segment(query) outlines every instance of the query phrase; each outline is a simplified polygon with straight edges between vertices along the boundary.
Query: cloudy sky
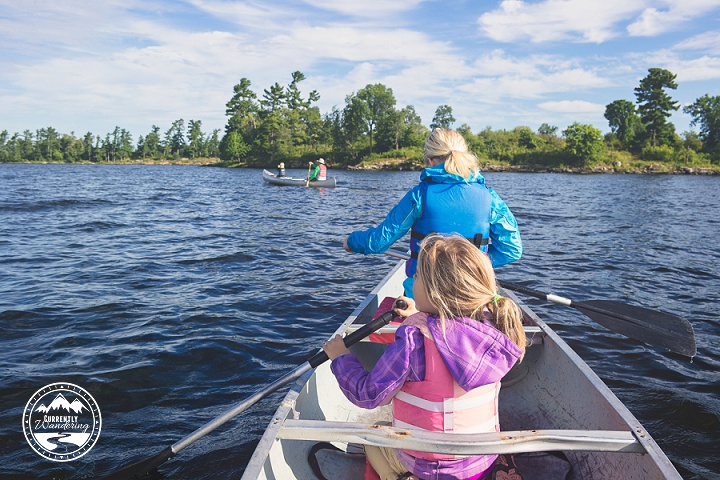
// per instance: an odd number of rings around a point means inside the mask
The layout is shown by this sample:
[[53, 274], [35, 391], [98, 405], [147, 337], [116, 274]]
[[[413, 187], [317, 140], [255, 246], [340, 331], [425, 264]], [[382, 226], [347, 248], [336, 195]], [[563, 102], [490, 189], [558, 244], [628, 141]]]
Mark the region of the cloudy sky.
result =
[[[502, 0], [277, 0], [101, 0], [0, 0], [0, 131], [19, 132], [52, 126], [62, 133], [106, 135], [117, 125], [131, 132], [135, 141], [157, 124], [164, 133], [176, 119], [201, 120], [204, 132], [225, 127], [225, 103], [231, 98], [233, 86], [246, 76], [259, 96], [275, 82], [286, 86], [297, 69], [308, 77], [300, 86], [304, 94], [317, 89], [322, 114], [343, 106], [345, 97], [369, 84], [381, 83], [393, 90], [399, 108], [412, 104], [428, 126], [438, 105], [451, 105], [457, 126], [466, 123], [476, 132], [486, 127], [510, 129], [523, 124], [535, 129], [545, 122], [563, 129], [573, 122], [589, 123], [606, 132], [610, 129], [603, 115], [606, 104], [618, 99], [635, 100], [633, 90], [652, 67], [666, 68], [677, 75], [678, 89], [669, 93], [684, 106], [705, 94], [720, 95], [720, 0]], [[679, 133], [690, 129], [688, 116], [678, 111], [671, 117]]]

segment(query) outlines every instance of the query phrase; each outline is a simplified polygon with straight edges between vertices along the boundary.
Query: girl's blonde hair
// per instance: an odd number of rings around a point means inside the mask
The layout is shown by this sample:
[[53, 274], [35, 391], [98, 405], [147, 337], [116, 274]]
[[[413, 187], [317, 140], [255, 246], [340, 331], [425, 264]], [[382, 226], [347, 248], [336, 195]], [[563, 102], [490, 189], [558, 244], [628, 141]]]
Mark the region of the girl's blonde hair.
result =
[[434, 159], [444, 162], [444, 168], [449, 173], [457, 175], [467, 180], [474, 179], [479, 171], [479, 162], [474, 153], [468, 151], [468, 146], [463, 136], [456, 131], [439, 128], [435, 128], [426, 141], [424, 146], [423, 153], [426, 159]]
[[466, 317], [482, 322], [485, 309], [489, 310], [496, 327], [522, 349], [524, 354], [526, 343], [526, 338], [522, 322], [523, 314], [518, 305], [510, 298], [498, 296], [495, 274], [488, 256], [463, 237], [431, 234], [422, 241], [416, 272], [421, 277], [425, 295], [430, 303], [438, 310], [441, 327], [445, 330], [445, 320], [454, 317]]

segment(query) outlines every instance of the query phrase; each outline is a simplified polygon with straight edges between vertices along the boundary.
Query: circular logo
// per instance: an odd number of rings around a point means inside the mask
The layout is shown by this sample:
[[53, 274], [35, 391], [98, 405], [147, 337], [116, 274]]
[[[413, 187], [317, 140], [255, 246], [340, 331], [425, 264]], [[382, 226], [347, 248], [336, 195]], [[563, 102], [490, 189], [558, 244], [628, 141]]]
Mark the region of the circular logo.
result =
[[52, 461], [65, 462], [74, 460], [86, 454], [97, 442], [101, 429], [101, 414], [97, 403], [87, 391], [76, 385], [68, 383], [53, 383], [42, 388], [33, 395], [25, 406], [22, 424], [25, 437], [33, 450], [41, 456]]

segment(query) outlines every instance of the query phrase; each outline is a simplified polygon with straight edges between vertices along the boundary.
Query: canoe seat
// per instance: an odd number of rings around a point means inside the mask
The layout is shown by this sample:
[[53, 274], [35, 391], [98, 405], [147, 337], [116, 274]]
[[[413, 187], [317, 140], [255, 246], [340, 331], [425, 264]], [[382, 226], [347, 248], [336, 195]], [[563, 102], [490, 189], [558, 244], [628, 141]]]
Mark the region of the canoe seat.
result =
[[585, 451], [639, 453], [647, 453], [631, 431], [589, 430], [543, 430], [505, 431], [498, 433], [472, 434], [452, 434], [405, 429], [389, 426], [364, 424], [360, 423], [316, 420], [298, 420], [286, 419], [277, 435], [279, 439], [352, 443], [439, 453], [460, 455], [505, 454], [556, 451]]

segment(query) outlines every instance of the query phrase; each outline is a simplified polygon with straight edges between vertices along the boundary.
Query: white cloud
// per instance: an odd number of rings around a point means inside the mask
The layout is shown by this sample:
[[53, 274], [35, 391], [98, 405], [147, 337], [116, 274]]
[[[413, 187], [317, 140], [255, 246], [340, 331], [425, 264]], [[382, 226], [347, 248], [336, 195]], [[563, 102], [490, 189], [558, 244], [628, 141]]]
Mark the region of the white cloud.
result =
[[500, 50], [496, 50], [486, 55], [482, 56], [475, 61], [474, 70], [469, 81], [459, 88], [466, 91], [482, 92], [482, 98], [491, 101], [497, 101], [502, 98], [538, 98], [549, 93], [572, 91], [579, 91], [596, 88], [602, 88], [611, 85], [611, 81], [598, 75], [598, 73], [577, 63], [555, 55], [544, 55], [513, 57]]
[[603, 43], [622, 35], [622, 27], [625, 22], [631, 22], [624, 28], [631, 36], [655, 36], [675, 29], [693, 19], [700, 18], [707, 13], [718, 8], [717, 0], [664, 0], [660, 2], [649, 0], [608, 0], [601, 2], [594, 0], [546, 0], [535, 3], [518, 0], [504, 0], [496, 10], [482, 14], [478, 20], [481, 32], [493, 40], [504, 42], [515, 42], [527, 39], [533, 43], [569, 41], [574, 42]]
[[718, 7], [718, 2], [715, 0], [665, 0], [666, 9], [659, 9], [654, 6], [644, 9], [639, 18], [634, 22], [627, 26], [627, 30], [630, 35], [637, 36], [656, 36], [665, 32], [673, 30], [692, 19], [697, 18]]
[[534, 43], [567, 41], [576, 42], [602, 43], [620, 35], [616, 24], [629, 18], [643, 8], [647, 0], [608, 0], [601, 2], [594, 0], [547, 0], [537, 3], [531, 3], [520, 0], [504, 0], [498, 9], [481, 15], [478, 21], [481, 32], [492, 40], [503, 42], [515, 42], [528, 40]]
[[[234, 85], [245, 76], [259, 95], [273, 83], [288, 84], [292, 72], [299, 69], [308, 78], [300, 85], [302, 92], [319, 91], [321, 113], [344, 105], [345, 96], [372, 83], [382, 83], [393, 90], [399, 108], [412, 104], [427, 125], [439, 104], [452, 105], [458, 122], [481, 126], [488, 124], [559, 123], [535, 102], [565, 101], [569, 98], [597, 103], [632, 97], [634, 88], [650, 67], [667, 68], [679, 75], [686, 102], [711, 91], [703, 82], [717, 80], [720, 33], [695, 19], [693, 37], [684, 40], [676, 33], [661, 52], [628, 37], [620, 42], [602, 42], [624, 33], [625, 26], [643, 17], [647, 27], [661, 31], [661, 17], [641, 14], [652, 6], [659, 12], [677, 11], [691, 22], [694, 14], [708, 8], [711, 3], [695, 1], [687, 8], [679, 1], [609, 0], [601, 4], [588, 0], [505, 1], [499, 6], [474, 3], [452, 8], [414, 0], [359, 5], [349, 1], [311, 0], [283, 3], [279, 2], [212, 0], [167, 1], [163, 0], [114, 0], [92, 4], [82, 0], [32, 3], [0, 0], [0, 130], [20, 131], [55, 124], [62, 131], [106, 132], [118, 125], [144, 135], [154, 123], [165, 129], [178, 118], [203, 120], [203, 129], [220, 128], [225, 124], [224, 110]], [[436, 31], [430, 26], [468, 21], [475, 15], [484, 37], [466, 29]], [[556, 112], [559, 118], [572, 124], [571, 112]], [[372, 10], [379, 18], [367, 17]]]
[[[694, 82], [712, 80], [720, 80], [720, 57], [716, 57], [706, 55], [699, 57], [691, 58], [681, 57], [672, 51], [656, 51], [647, 57], [647, 62], [660, 68], [664, 68], [676, 74], [678, 83], [681, 87], [684, 82]], [[717, 87], [714, 90], [718, 92]]]
[[323, 9], [348, 15], [377, 19], [381, 19], [387, 15], [396, 15], [411, 10], [425, 0], [366, 0], [362, 1], [352, 0], [304, 0], [304, 3]]
[[540, 103], [538, 106], [544, 110], [553, 112], [568, 113], [581, 113], [604, 114], [606, 106], [601, 104], [578, 100], [571, 101], [567, 100], [561, 101], [552, 101]]
[[674, 49], [681, 50], [697, 50], [704, 51], [710, 54], [720, 55], [720, 29], [699, 34], [682, 41], [675, 45]]

